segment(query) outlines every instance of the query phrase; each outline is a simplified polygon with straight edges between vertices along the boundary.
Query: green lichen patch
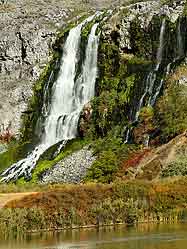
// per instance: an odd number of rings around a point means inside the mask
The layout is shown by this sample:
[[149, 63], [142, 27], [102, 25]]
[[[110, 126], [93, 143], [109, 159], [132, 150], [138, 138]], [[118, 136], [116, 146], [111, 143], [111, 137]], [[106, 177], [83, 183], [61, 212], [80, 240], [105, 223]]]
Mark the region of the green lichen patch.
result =
[[32, 146], [30, 143], [21, 143], [13, 142], [9, 144], [8, 149], [8, 150], [1, 154], [0, 155], [0, 172], [1, 172], [5, 169], [12, 165], [12, 164], [26, 156], [27, 152], [31, 150]]

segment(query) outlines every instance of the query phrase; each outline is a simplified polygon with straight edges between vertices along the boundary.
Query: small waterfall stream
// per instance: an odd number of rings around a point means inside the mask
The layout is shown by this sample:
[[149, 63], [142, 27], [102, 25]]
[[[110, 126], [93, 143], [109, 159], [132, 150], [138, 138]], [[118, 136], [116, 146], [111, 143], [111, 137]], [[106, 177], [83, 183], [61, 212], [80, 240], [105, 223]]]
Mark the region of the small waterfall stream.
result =
[[179, 59], [184, 56], [185, 52], [184, 54], [184, 49], [182, 37], [181, 24], [181, 19], [179, 18], [177, 30], [177, 47], [176, 56], [176, 60]]
[[[155, 95], [153, 95], [153, 92], [155, 85], [154, 85], [156, 80], [158, 71], [162, 61], [163, 52], [164, 42], [164, 38], [166, 22], [165, 17], [162, 21], [161, 30], [160, 28], [159, 46], [157, 52], [156, 61], [156, 65], [154, 69], [148, 75], [146, 80], [146, 84], [145, 91], [142, 96], [138, 105], [138, 109], [136, 111], [135, 121], [137, 121], [139, 116], [140, 110], [142, 108], [144, 100], [148, 93], [149, 97], [148, 102], [148, 105], [153, 106], [155, 102]], [[163, 79], [161, 79], [160, 83], [157, 89], [160, 93], [161, 86], [163, 82]]]
[[[97, 36], [96, 31], [99, 24], [97, 23], [93, 25], [88, 38], [88, 43], [86, 49], [86, 57], [83, 65], [82, 66], [82, 72], [75, 82], [76, 70], [76, 66], [78, 62], [79, 45], [80, 45], [82, 27], [87, 23], [93, 20], [97, 16], [101, 13], [97, 13], [90, 17], [74, 28], [70, 30], [70, 31], [64, 46], [60, 69], [57, 80], [53, 83], [52, 92], [51, 104], [48, 108], [44, 102], [43, 112], [47, 117], [43, 127], [45, 131], [42, 137], [40, 144], [25, 158], [19, 161], [3, 172], [1, 181], [7, 182], [11, 180], [15, 180], [22, 176], [29, 178], [31, 177], [31, 173], [40, 157], [48, 148], [62, 141], [62, 146], [67, 142], [65, 141], [75, 138], [77, 135], [77, 128], [80, 114], [83, 107], [94, 96], [95, 90], [95, 82], [97, 74], [97, 62], [99, 38], [99, 33]], [[44, 98], [47, 94], [48, 86], [45, 87]]]
[[[165, 48], [164, 39], [165, 34], [166, 30], [166, 20], [167, 19], [163, 18], [160, 30], [159, 41], [159, 46], [157, 51], [156, 60], [156, 64], [153, 69], [148, 73], [145, 84], [145, 89], [137, 105], [136, 111], [135, 112], [134, 119], [132, 119], [132, 123], [137, 122], [139, 118], [140, 111], [143, 106], [154, 106], [158, 97], [163, 86], [165, 77], [170, 73], [172, 64], [181, 59], [184, 55], [184, 51], [182, 38], [181, 29], [181, 22], [179, 17], [178, 22], [176, 33], [177, 31], [176, 52], [173, 59], [174, 60], [165, 65], [164, 66], [164, 70], [159, 68], [163, 67], [162, 63], [163, 59], [163, 53]], [[128, 143], [131, 135], [131, 130], [133, 130], [129, 128], [126, 130], [126, 134], [125, 143]], [[147, 147], [149, 143], [149, 135], [144, 143]], [[159, 79], [158, 78], [160, 77], [158, 77], [161, 72], [163, 78]]]
[[[157, 51], [156, 60], [156, 64], [154, 68], [148, 73], [145, 84], [145, 88], [144, 92], [141, 97], [137, 105], [137, 107], [135, 112], [134, 119], [132, 119], [132, 123], [135, 122], [137, 122], [139, 118], [140, 111], [144, 104], [145, 99], [148, 95], [148, 100], [147, 105], [149, 106], [153, 106], [156, 100], [157, 95], [159, 94], [163, 83], [163, 79], [161, 79], [160, 83], [156, 90], [156, 93], [154, 93], [155, 84], [161, 63], [162, 63], [163, 52], [164, 46], [164, 37], [166, 24], [166, 20], [167, 19], [163, 18], [160, 30], [159, 41], [159, 46]], [[125, 144], [126, 143], [128, 143], [131, 135], [131, 130], [129, 127], [126, 132]]]

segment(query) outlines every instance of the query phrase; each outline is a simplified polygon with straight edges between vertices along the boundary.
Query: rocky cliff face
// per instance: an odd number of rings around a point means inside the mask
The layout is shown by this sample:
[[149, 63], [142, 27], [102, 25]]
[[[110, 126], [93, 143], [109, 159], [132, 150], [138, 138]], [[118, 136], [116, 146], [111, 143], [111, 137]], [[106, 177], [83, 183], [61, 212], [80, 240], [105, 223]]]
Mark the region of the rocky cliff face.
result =
[[17, 136], [20, 134], [21, 120], [21, 116], [24, 111], [26, 111], [28, 102], [32, 94], [32, 88], [33, 84], [39, 77], [42, 71], [50, 60], [52, 46], [56, 38], [56, 33], [58, 29], [66, 26], [69, 21], [73, 21], [74, 17], [78, 18], [80, 14], [82, 15], [85, 10], [92, 9], [111, 6], [109, 5], [115, 1], [106, 0], [90, 2], [88, 1], [76, 1], [55, 0], [47, 1], [39, 0], [35, 1], [31, 0], [11, 0], [0, 2], [0, 17], [1, 21], [0, 26], [0, 135], [7, 127], [13, 135]]
[[[11, 1], [0, 5], [0, 15], [1, 19], [0, 30], [0, 93], [0, 132], [3, 132], [8, 127], [14, 135], [18, 135], [21, 124], [21, 114], [26, 111], [28, 102], [32, 94], [32, 88], [33, 84], [39, 77], [42, 71], [50, 60], [50, 53], [52, 50], [52, 46], [55, 40], [57, 29], [65, 24], [67, 20], [72, 18], [73, 14], [73, 2], [68, 4], [63, 1], [51, 1], [48, 6], [44, 1], [32, 2], [34, 1]], [[174, 22], [182, 12], [184, 1], [178, 1], [170, 7], [166, 5], [160, 8], [160, 1], [149, 1], [144, 3], [134, 4], [129, 8], [122, 7], [118, 14], [114, 15], [105, 27], [104, 32], [106, 39], [110, 39], [109, 34], [118, 28], [119, 35], [119, 47], [121, 51], [127, 50], [131, 50], [130, 34], [129, 31], [132, 20], [138, 16], [141, 26], [145, 30], [154, 15], [166, 15]], [[99, 7], [107, 2], [99, 3], [96, 1], [94, 6]], [[129, 10], [128, 16], [121, 18], [127, 9]]]
[[48, 6], [44, 1], [9, 1], [4, 4], [0, 4], [0, 17], [1, 21], [0, 26], [0, 134], [8, 127], [13, 135], [18, 135], [21, 124], [21, 116], [24, 111], [26, 111], [28, 102], [32, 94], [32, 88], [33, 84], [39, 77], [42, 71], [50, 59], [50, 53], [56, 37], [56, 32], [58, 28], [63, 26], [68, 17], [71, 17], [73, 10], [64, 7], [62, 2], [55, 3]]

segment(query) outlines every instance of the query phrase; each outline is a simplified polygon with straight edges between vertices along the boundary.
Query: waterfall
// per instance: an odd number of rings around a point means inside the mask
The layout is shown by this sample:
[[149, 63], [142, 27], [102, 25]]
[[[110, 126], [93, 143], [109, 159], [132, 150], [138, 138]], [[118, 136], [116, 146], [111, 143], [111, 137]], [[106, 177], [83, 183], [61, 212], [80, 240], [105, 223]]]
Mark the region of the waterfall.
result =
[[179, 59], [184, 56], [184, 49], [182, 37], [181, 26], [181, 21], [179, 17], [179, 20], [177, 30], [177, 53], [176, 60]]
[[[156, 64], [152, 71], [151, 70], [147, 76], [145, 84], [145, 88], [144, 92], [141, 97], [137, 106], [137, 108], [133, 119], [132, 122], [137, 122], [139, 117], [140, 111], [144, 104], [145, 99], [147, 95], [149, 96], [147, 104], [148, 106], [152, 106], [155, 104], [156, 98], [159, 94], [163, 84], [163, 79], [161, 79], [159, 85], [156, 87], [155, 85], [160, 66], [162, 62], [163, 53], [164, 47], [164, 37], [166, 25], [166, 20], [167, 19], [163, 18], [160, 30], [159, 41], [159, 46], [157, 50], [156, 60]], [[129, 127], [126, 132], [125, 144], [126, 143], [128, 143], [131, 133]], [[156, 88], [156, 92], [154, 94], [154, 88]]]
[[[162, 23], [160, 31], [159, 42], [159, 46], [157, 52], [156, 61], [156, 65], [152, 71], [151, 70], [147, 77], [145, 86], [145, 90], [139, 101], [135, 116], [135, 120], [133, 121], [138, 121], [140, 111], [143, 105], [145, 97], [147, 96], [147, 94], [149, 95], [148, 104], [149, 105], [153, 106], [155, 102], [155, 95], [153, 96], [152, 96], [154, 88], [154, 86], [157, 76], [158, 71], [162, 61], [163, 52], [164, 44], [164, 36], [166, 23], [166, 19], [164, 18], [162, 21]], [[158, 94], [156, 94], [156, 96], [159, 94], [163, 83], [163, 78], [160, 82], [160, 83], [156, 92], [158, 92]]]
[[[95, 91], [95, 82], [97, 75], [97, 61], [99, 37], [96, 33], [97, 28], [99, 24], [97, 23], [93, 25], [88, 38], [88, 43], [86, 49], [86, 55], [85, 60], [82, 66], [82, 72], [76, 81], [76, 68], [78, 61], [79, 48], [81, 39], [81, 31], [83, 26], [88, 22], [92, 21], [99, 13], [97, 13], [90, 17], [74, 28], [70, 30], [69, 34], [65, 43], [61, 60], [60, 70], [56, 82], [54, 82], [52, 89], [51, 105], [47, 106], [45, 101], [43, 108], [44, 115], [47, 115], [44, 125], [44, 133], [38, 146], [25, 158], [19, 161], [3, 172], [1, 181], [7, 182], [11, 180], [16, 180], [22, 176], [29, 178], [31, 177], [31, 173], [40, 157], [47, 149], [61, 141], [62, 141], [62, 146], [66, 144], [66, 141], [75, 138], [77, 135], [77, 129], [79, 117], [84, 105], [89, 102], [94, 95]], [[49, 82], [47, 82], [44, 93], [44, 98], [48, 98]]]
[[[165, 17], [162, 21], [162, 23], [160, 31], [159, 42], [159, 46], [157, 52], [156, 61], [156, 65], [153, 71], [151, 71], [148, 75], [146, 82], [146, 87], [145, 91], [140, 100], [136, 114], [136, 121], [138, 118], [140, 110], [142, 107], [144, 99], [147, 94], [149, 95], [148, 104], [149, 106], [153, 106], [155, 102], [154, 103], [155, 98], [154, 97], [153, 92], [155, 85], [155, 83], [157, 76], [158, 71], [162, 61], [164, 44], [164, 38], [166, 22], [166, 21]], [[160, 83], [157, 89], [161, 89], [163, 83], [163, 79], [161, 79]], [[160, 90], [159, 91], [160, 93]]]
[[[85, 62], [82, 69], [82, 74], [75, 83], [74, 81], [75, 77], [75, 73], [69, 72], [67, 77], [64, 73], [63, 66], [65, 62], [65, 69], [68, 63], [72, 64], [71, 58], [64, 58], [60, 75], [54, 88], [55, 88], [54, 95], [54, 99], [52, 103], [50, 115], [48, 117], [45, 128], [45, 134], [44, 143], [48, 143], [53, 144], [58, 142], [62, 140], [69, 140], [77, 136], [77, 127], [80, 113], [84, 105], [94, 96], [95, 88], [95, 81], [97, 73], [97, 60], [98, 40], [98, 36], [95, 35], [98, 23], [93, 25], [91, 32], [88, 39], [88, 44], [86, 50], [86, 57]], [[61, 82], [66, 82], [68, 78], [68, 84], [61, 84]], [[71, 53], [69, 56], [72, 57]], [[75, 68], [72, 70], [75, 71]]]
[[[162, 88], [164, 83], [164, 79], [168, 76], [171, 70], [172, 66], [178, 60], [182, 59], [184, 56], [184, 46], [182, 37], [181, 26], [181, 21], [179, 17], [178, 22], [178, 23], [176, 31], [176, 38], [175, 51], [173, 60], [169, 62], [165, 65], [163, 62], [163, 54], [165, 45], [164, 43], [164, 39], [166, 28], [166, 20], [167, 19], [163, 18], [160, 30], [159, 41], [159, 46], [157, 50], [156, 60], [156, 64], [153, 69], [148, 74], [146, 78], [144, 91], [137, 105], [136, 111], [134, 116], [134, 120], [132, 117], [132, 123], [136, 122], [138, 121], [141, 108], [145, 105], [148, 106], [154, 106]], [[126, 131], [125, 143], [128, 143], [131, 135], [131, 133], [132, 127], [131, 129], [127, 128]], [[145, 142], [143, 143], [148, 146], [149, 140], [149, 135]], [[160, 80], [159, 74], [163, 76]]]

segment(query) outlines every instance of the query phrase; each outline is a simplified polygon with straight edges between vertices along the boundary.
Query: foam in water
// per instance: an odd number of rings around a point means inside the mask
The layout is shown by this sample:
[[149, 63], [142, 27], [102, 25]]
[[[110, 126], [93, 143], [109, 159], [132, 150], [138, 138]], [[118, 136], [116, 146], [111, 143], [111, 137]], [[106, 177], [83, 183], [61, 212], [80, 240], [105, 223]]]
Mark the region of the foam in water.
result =
[[[89, 35], [88, 42], [86, 49], [86, 57], [82, 68], [82, 72], [78, 79], [75, 82], [76, 70], [76, 66], [78, 62], [78, 57], [81, 35], [81, 31], [84, 24], [91, 21], [96, 16], [101, 14], [97, 13], [90, 17], [76, 27], [70, 30], [68, 37], [64, 46], [59, 75], [53, 86], [51, 104], [50, 109], [44, 102], [43, 112], [47, 117], [44, 126], [45, 131], [42, 137], [41, 142], [27, 157], [19, 161], [2, 173], [3, 178], [0, 180], [7, 182], [11, 180], [15, 180], [22, 176], [27, 178], [31, 177], [31, 173], [40, 157], [47, 149], [58, 142], [63, 141], [62, 145], [65, 145], [66, 141], [75, 138], [77, 135], [77, 127], [80, 113], [84, 105], [89, 102], [94, 95], [95, 89], [95, 82], [97, 74], [97, 60], [99, 37], [100, 36], [95, 33], [99, 23], [94, 24]], [[44, 93], [44, 97], [47, 101], [48, 91], [48, 86], [47, 84]]]

